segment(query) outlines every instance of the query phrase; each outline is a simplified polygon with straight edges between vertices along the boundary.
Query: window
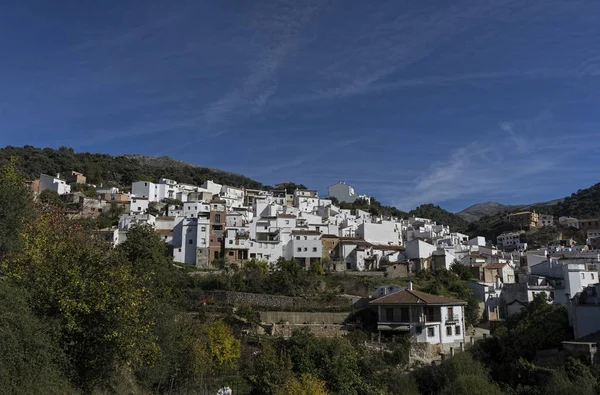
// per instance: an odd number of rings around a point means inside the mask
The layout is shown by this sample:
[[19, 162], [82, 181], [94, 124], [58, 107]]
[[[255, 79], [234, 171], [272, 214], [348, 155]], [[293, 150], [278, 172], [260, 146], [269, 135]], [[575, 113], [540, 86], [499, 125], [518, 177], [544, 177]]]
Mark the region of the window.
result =
[[145, 182], [144, 185], [145, 186], [149, 185]]
[[426, 307], [425, 310], [426, 320], [429, 321], [434, 321], [434, 311], [433, 307]]
[[233, 244], [233, 240], [229, 240], [229, 244]]
[[228, 255], [229, 253], [229, 256], [234, 256], [234, 251], [229, 251]]
[[386, 308], [385, 311], [385, 317], [386, 317], [385, 321], [388, 322], [393, 322], [394, 320], [394, 309], [392, 308]]
[[264, 226], [264, 230], [267, 230], [269, 228], [266, 226]]
[[401, 322], [408, 322], [410, 321], [409, 314], [409, 308], [405, 307], [400, 309]]
[[421, 335], [422, 333], [423, 328], [421, 326], [417, 326], [416, 329], [416, 333], [417, 335]]
[[427, 336], [430, 337], [436, 336], [435, 335], [435, 327], [430, 327], [428, 328], [427, 329]]
[[446, 336], [452, 336], [452, 326], [446, 326]]
[[188, 244], [193, 244], [193, 239], [189, 239]]
[[291, 222], [289, 220], [285, 220], [285, 224], [289, 224]]
[[581, 278], [584, 279], [585, 279], [585, 273], [581, 273]]
[[448, 307], [447, 310], [447, 320], [453, 320], [453, 309], [452, 307]]
[[300, 240], [300, 236], [296, 236], [296, 240]]
[[313, 252], [317, 252], [317, 247], [313, 247], [312, 250]]
[[[98, 213], [102, 213], [102, 209], [100, 208], [98, 208]], [[592, 276], [592, 278], [593, 278], [593, 277]]]
[[460, 335], [461, 333], [461, 327], [460, 325], [456, 325], [455, 328], [455, 335]]
[[299, 248], [298, 246], [297, 251], [297, 252], [301, 252], [302, 251], [300, 246]]
[[219, 222], [220, 224], [221, 220], [221, 215], [219, 214], [215, 214], [215, 222]]
[[304, 251], [307, 251], [307, 247], [304, 247]]
[[180, 249], [179, 247], [178, 252], [181, 252], [181, 248]]
[[141, 206], [138, 206], [138, 211], [141, 211]]
[[219, 237], [218, 239], [217, 237], [217, 242], [219, 242], [219, 244], [222, 240], [223, 239]]

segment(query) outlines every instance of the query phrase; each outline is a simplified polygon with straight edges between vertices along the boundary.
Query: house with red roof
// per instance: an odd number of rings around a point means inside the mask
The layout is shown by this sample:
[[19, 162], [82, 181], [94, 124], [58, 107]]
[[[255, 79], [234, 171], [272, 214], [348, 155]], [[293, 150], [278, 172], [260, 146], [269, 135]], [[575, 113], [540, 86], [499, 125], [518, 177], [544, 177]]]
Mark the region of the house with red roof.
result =
[[468, 302], [458, 299], [430, 294], [412, 289], [412, 283], [409, 283], [409, 287], [371, 301], [370, 305], [377, 308], [378, 318], [378, 331], [392, 333], [409, 333], [414, 336], [414, 340], [418, 343], [423, 343], [457, 346], [464, 342], [465, 324], [465, 318], [464, 309]]

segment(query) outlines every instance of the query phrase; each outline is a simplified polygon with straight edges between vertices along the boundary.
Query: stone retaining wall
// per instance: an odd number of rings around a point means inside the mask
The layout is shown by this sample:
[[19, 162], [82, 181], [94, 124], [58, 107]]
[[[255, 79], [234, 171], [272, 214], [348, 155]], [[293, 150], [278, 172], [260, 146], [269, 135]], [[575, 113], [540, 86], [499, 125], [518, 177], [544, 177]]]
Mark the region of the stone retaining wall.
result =
[[336, 309], [343, 310], [347, 309], [349, 312], [352, 308], [352, 298], [336, 297], [330, 298], [326, 300], [317, 298], [293, 297], [278, 295], [262, 294], [226, 291], [209, 291], [206, 296], [213, 296], [215, 301], [234, 305], [247, 304], [256, 308], [281, 310], [308, 309]]
[[349, 315], [348, 313], [337, 313], [315, 312], [292, 312], [270, 311], [259, 311], [260, 321], [266, 324], [276, 323], [284, 323], [296, 325], [311, 324], [342, 324], [345, 322]]

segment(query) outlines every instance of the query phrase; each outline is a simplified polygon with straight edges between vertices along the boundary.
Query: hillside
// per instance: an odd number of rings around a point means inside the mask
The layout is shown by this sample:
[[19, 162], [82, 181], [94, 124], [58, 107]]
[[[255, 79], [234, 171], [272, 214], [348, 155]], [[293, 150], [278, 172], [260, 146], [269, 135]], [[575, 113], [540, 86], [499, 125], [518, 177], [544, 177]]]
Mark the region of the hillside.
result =
[[459, 231], [460, 232], [467, 228], [470, 223], [456, 214], [452, 213], [432, 204], [424, 204], [410, 211], [408, 215], [419, 217], [428, 218], [440, 224], [449, 226], [453, 232]]
[[579, 218], [595, 218], [600, 217], [600, 183], [598, 183], [589, 188], [579, 190], [575, 193], [559, 202], [553, 207], [551, 213], [555, 216], [569, 216]]
[[517, 208], [519, 206], [512, 206], [506, 205], [496, 202], [487, 202], [483, 203], [479, 203], [471, 206], [457, 213], [458, 216], [469, 222], [477, 221], [483, 217], [495, 215], [502, 212], [511, 211]]
[[135, 155], [127, 155], [113, 156], [105, 154], [89, 153], [75, 153], [72, 148], [61, 147], [57, 150], [49, 148], [40, 149], [31, 146], [17, 147], [8, 146], [0, 149], [0, 165], [14, 155], [22, 159], [18, 165], [18, 169], [26, 179], [37, 179], [41, 173], [52, 174], [74, 170], [83, 173], [91, 184], [118, 186], [129, 186], [132, 182], [140, 180], [158, 181], [161, 177], [173, 179], [179, 182], [199, 185], [209, 179], [219, 183], [233, 186], [259, 189], [263, 187], [261, 183], [241, 175], [196, 165], [182, 161], [178, 161], [166, 156], [158, 157]]
[[496, 202], [479, 203], [471, 206], [457, 213], [457, 215], [469, 222], [477, 221], [487, 216], [493, 216], [502, 213], [508, 213], [516, 211], [532, 209], [545, 214], [553, 214], [555, 210], [555, 206], [565, 199], [556, 199], [549, 201], [530, 204], [518, 205], [506, 205]]

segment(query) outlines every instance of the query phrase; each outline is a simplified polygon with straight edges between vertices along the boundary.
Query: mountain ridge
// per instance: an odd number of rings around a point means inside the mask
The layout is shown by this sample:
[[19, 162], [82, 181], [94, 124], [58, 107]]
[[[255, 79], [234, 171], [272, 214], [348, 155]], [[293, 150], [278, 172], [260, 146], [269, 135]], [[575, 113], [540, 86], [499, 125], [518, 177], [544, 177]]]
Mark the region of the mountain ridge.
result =
[[534, 207], [548, 207], [557, 205], [565, 200], [565, 197], [553, 200], [528, 204], [514, 205], [506, 205], [498, 202], [492, 201], [481, 203], [477, 203], [466, 208], [455, 214], [469, 222], [474, 222], [484, 217], [498, 214], [504, 212], [513, 212], [517, 210], [522, 210]]

